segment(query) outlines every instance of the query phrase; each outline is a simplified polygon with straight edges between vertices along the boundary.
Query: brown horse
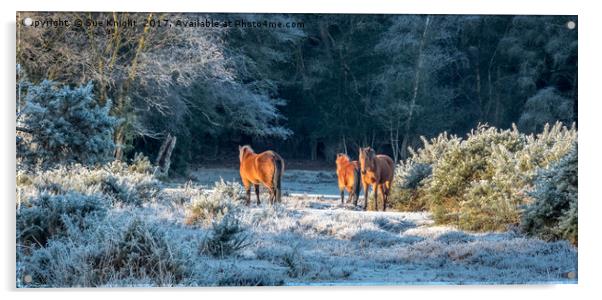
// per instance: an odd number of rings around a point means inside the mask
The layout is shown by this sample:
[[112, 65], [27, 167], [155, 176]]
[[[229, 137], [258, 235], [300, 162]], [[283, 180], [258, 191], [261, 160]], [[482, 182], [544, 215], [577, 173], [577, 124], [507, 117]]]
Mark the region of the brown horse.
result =
[[337, 168], [336, 171], [338, 179], [338, 185], [341, 195], [341, 204], [345, 203], [344, 200], [344, 192], [346, 189], [349, 194], [349, 199], [353, 201], [354, 205], [357, 205], [357, 199], [359, 198], [360, 186], [360, 167], [358, 161], [350, 161], [350, 158], [345, 154], [340, 153], [337, 154], [336, 163]]
[[388, 155], [376, 155], [375, 151], [369, 147], [365, 148], [360, 148], [359, 157], [361, 171], [362, 181], [365, 193], [365, 201], [364, 210], [367, 210], [368, 200], [369, 185], [372, 185], [375, 198], [375, 207], [378, 211], [378, 190], [380, 189], [383, 199], [383, 211], [385, 211], [392, 180], [393, 180], [394, 168], [394, 162]]
[[281, 202], [281, 180], [284, 170], [284, 161], [275, 151], [267, 151], [257, 154], [253, 150], [249, 145], [244, 146], [239, 146], [240, 175], [247, 194], [247, 205], [250, 204], [251, 192], [251, 185], [254, 185], [257, 198], [257, 204], [260, 204], [259, 193], [259, 184], [263, 184], [270, 192], [269, 204], [274, 204], [274, 201]]

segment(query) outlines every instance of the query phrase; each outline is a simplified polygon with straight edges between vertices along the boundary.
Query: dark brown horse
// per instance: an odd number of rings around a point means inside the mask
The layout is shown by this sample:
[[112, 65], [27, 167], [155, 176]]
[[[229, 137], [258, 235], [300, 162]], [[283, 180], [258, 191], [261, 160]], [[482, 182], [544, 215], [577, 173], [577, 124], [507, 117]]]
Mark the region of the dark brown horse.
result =
[[358, 161], [350, 161], [350, 158], [345, 154], [340, 153], [337, 154], [336, 163], [337, 168], [336, 171], [338, 179], [338, 185], [341, 195], [341, 204], [345, 203], [344, 200], [344, 192], [346, 189], [349, 194], [349, 199], [355, 204], [353, 205], [357, 205], [357, 199], [359, 198], [360, 186], [360, 167]]
[[269, 204], [274, 204], [274, 202], [281, 202], [281, 179], [284, 172], [284, 161], [275, 151], [267, 151], [257, 154], [253, 150], [249, 145], [239, 146], [240, 172], [241, 179], [247, 194], [247, 206], [250, 202], [251, 185], [254, 185], [257, 198], [257, 204], [260, 204], [259, 193], [259, 184], [263, 184], [270, 192]]
[[375, 209], [379, 211], [378, 204], [378, 190], [380, 189], [383, 199], [383, 210], [385, 212], [394, 172], [394, 162], [388, 155], [376, 155], [375, 151], [369, 147], [365, 148], [360, 148], [359, 155], [362, 182], [365, 194], [365, 201], [364, 210], [366, 210], [368, 205], [368, 200], [369, 186], [371, 185], [373, 188], [375, 199]]

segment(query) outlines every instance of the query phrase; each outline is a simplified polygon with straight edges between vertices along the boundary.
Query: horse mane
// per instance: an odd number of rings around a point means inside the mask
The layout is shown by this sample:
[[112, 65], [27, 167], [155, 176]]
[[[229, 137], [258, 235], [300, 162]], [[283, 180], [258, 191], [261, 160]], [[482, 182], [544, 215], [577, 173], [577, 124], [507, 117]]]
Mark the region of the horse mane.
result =
[[[338, 153], [337, 156], [340, 157], [345, 157], [349, 163], [351, 161], [350, 157], [346, 154], [342, 153]], [[337, 159], [338, 161], [338, 158]]]
[[241, 146], [239, 152], [239, 160], [242, 161], [244, 155], [248, 150], [251, 153], [255, 153], [253, 149], [252, 149], [250, 145], [243, 145], [245, 146]]

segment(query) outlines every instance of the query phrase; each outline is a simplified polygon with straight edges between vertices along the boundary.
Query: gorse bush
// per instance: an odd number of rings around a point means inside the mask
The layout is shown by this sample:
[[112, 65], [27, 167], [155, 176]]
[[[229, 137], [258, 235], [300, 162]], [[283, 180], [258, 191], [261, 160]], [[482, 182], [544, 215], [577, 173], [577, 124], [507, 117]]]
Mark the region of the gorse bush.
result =
[[214, 197], [221, 198], [229, 199], [236, 202], [241, 202], [246, 201], [244, 188], [239, 183], [235, 182], [227, 182], [222, 179], [214, 184], [213, 193]]
[[168, 233], [159, 225], [146, 222], [128, 215], [121, 215], [102, 218], [90, 219], [85, 221], [90, 225], [80, 230], [72, 228], [67, 239], [50, 239], [46, 247], [34, 248], [29, 255], [22, 255], [20, 274], [32, 278], [26, 286], [53, 287], [72, 287], [76, 286], [95, 287], [109, 284], [130, 286], [137, 284], [160, 286], [170, 286], [194, 279], [196, 275], [194, 253], [195, 244], [189, 244]]
[[[456, 147], [450, 148], [440, 159], [434, 168], [432, 178], [425, 192], [426, 196], [430, 199], [429, 205], [436, 221], [440, 223], [454, 223], [463, 229], [476, 230], [499, 230], [505, 228], [506, 224], [518, 222], [517, 206], [523, 199], [519, 194], [512, 194], [512, 186], [517, 182], [506, 180], [505, 176], [510, 175], [505, 170], [501, 171], [498, 167], [512, 167], [512, 158], [507, 156], [521, 150], [525, 145], [525, 139], [516, 129], [510, 130], [501, 130], [482, 126], [472, 132]], [[498, 164], [501, 159], [504, 163]]]
[[216, 257], [223, 257], [231, 255], [248, 246], [248, 239], [249, 237], [246, 231], [245, 227], [243, 227], [235, 213], [227, 213], [221, 220], [213, 222], [210, 232], [203, 242], [201, 252]]
[[68, 232], [68, 225], [75, 226], [81, 229], [86, 229], [89, 223], [86, 219], [91, 219], [104, 216], [107, 212], [108, 208], [108, 201], [100, 195], [86, 195], [74, 192], [69, 192], [63, 195], [53, 195], [44, 193], [30, 200], [28, 205], [22, 206], [17, 216], [17, 241], [22, 244], [44, 246], [48, 240], [54, 237], [65, 236]]
[[406, 162], [402, 161], [396, 166], [392, 188], [392, 192], [390, 194], [390, 203], [397, 209], [414, 211], [427, 209], [427, 203], [424, 202], [425, 197], [422, 197], [422, 190], [421, 188], [432, 174], [432, 165], [425, 163], [417, 163], [409, 159]]
[[[465, 139], [443, 134], [429, 141], [423, 139], [425, 145], [421, 150], [411, 152], [411, 157], [398, 165], [391, 195], [392, 203], [401, 209], [413, 210], [430, 209], [437, 223], [454, 224], [463, 229], [472, 230], [504, 230], [508, 225], [520, 223], [520, 206], [530, 201], [529, 192], [538, 169], [545, 168], [569, 152], [573, 143], [577, 141], [577, 132], [575, 128], [568, 128], [557, 122], [554, 126], [546, 125], [541, 133], [528, 135], [519, 132], [516, 127], [506, 130], [502, 130], [491, 127], [481, 126], [469, 133]], [[427, 172], [430, 166], [432, 173]]]
[[60, 87], [52, 81], [45, 80], [38, 84], [27, 84], [27, 93], [24, 106], [20, 111], [16, 124], [23, 129], [18, 131], [18, 149], [17, 156], [22, 166], [31, 165], [46, 167], [67, 163], [77, 163], [88, 165], [105, 162], [111, 159], [115, 146], [113, 140], [113, 131], [118, 122], [116, 118], [109, 116], [112, 101], [107, 101], [104, 106], [100, 106], [94, 97], [92, 82], [73, 88], [66, 86]]
[[220, 181], [215, 183], [213, 192], [201, 193], [193, 197], [187, 207], [185, 223], [189, 225], [198, 224], [208, 225], [215, 221], [221, 220], [225, 215], [238, 209], [241, 200], [244, 200], [244, 190], [241, 185], [237, 183]]
[[543, 239], [548, 240], [565, 239], [576, 245], [578, 241], [578, 166], [577, 145], [575, 144], [572, 150], [563, 158], [548, 168], [540, 171], [535, 180], [535, 187], [533, 191], [529, 193], [534, 199], [533, 203], [526, 206], [521, 222], [521, 228], [528, 234], [537, 236]]
[[115, 161], [105, 165], [96, 167], [86, 167], [79, 165], [65, 166], [32, 174], [24, 172], [19, 173], [17, 186], [21, 191], [20, 201], [24, 201], [28, 198], [43, 192], [59, 195], [68, 193], [72, 191], [87, 195], [102, 195], [110, 200], [114, 204], [127, 204], [138, 205], [152, 200], [162, 185], [154, 176], [138, 165], [136, 168], [121, 162]]
[[422, 163], [412, 163], [414, 164], [407, 165], [406, 168], [399, 168], [399, 172], [395, 174], [400, 177], [399, 181], [401, 188], [408, 189], [415, 189], [422, 185], [423, 181], [427, 178], [432, 174], [432, 169], [431, 165]]
[[166, 277], [174, 282], [178, 282], [182, 280], [186, 271], [186, 267], [187, 261], [176, 253], [177, 249], [173, 249], [178, 246], [159, 225], [149, 224], [139, 219], [134, 219], [125, 229], [122, 233], [115, 252], [112, 256], [114, 260], [114, 265], [117, 269], [126, 270], [123, 276], [133, 276], [138, 278], [147, 277], [158, 279], [157, 285], [163, 285], [168, 282], [162, 282]]
[[136, 153], [130, 164], [129, 164], [127, 168], [129, 171], [141, 174], [149, 174], [153, 172], [153, 166], [148, 157], [144, 155], [141, 153]]
[[213, 191], [206, 193], [197, 194], [191, 201], [187, 208], [185, 223], [189, 225], [197, 224], [206, 226], [210, 224], [210, 229], [201, 246], [201, 252], [216, 257], [225, 257], [233, 254], [247, 246], [247, 242], [248, 236], [245, 228], [241, 223], [239, 217], [241, 200], [244, 200], [244, 190], [240, 184], [221, 180], [215, 183]]

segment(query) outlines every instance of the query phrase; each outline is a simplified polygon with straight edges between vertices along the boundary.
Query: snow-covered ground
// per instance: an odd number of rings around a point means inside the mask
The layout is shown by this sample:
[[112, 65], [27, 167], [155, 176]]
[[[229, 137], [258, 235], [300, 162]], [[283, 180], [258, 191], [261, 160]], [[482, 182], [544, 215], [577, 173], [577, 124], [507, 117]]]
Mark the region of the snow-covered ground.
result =
[[[285, 180], [288, 196], [283, 197], [283, 203], [272, 207], [264, 203], [243, 208], [241, 218], [250, 235], [249, 245], [237, 255], [221, 259], [207, 258], [208, 268], [228, 266], [228, 272], [262, 274], [276, 278], [286, 285], [380, 285], [403, 284], [504, 284], [577, 283], [577, 249], [565, 242], [545, 242], [538, 239], [528, 238], [516, 232], [499, 232], [473, 233], [461, 231], [451, 227], [434, 225], [429, 212], [366, 212], [342, 205], [332, 196], [337, 194], [336, 182], [325, 175], [309, 171], [289, 171]], [[179, 204], [169, 205], [155, 203], [144, 208], [140, 213], [180, 230], [192, 232], [204, 230], [183, 225], [184, 206]], [[238, 181], [237, 172], [229, 170], [207, 170], [196, 174], [200, 184], [206, 184], [219, 179]], [[164, 191], [177, 194], [183, 191], [178, 187]], [[300, 178], [296, 183], [290, 178]]]

